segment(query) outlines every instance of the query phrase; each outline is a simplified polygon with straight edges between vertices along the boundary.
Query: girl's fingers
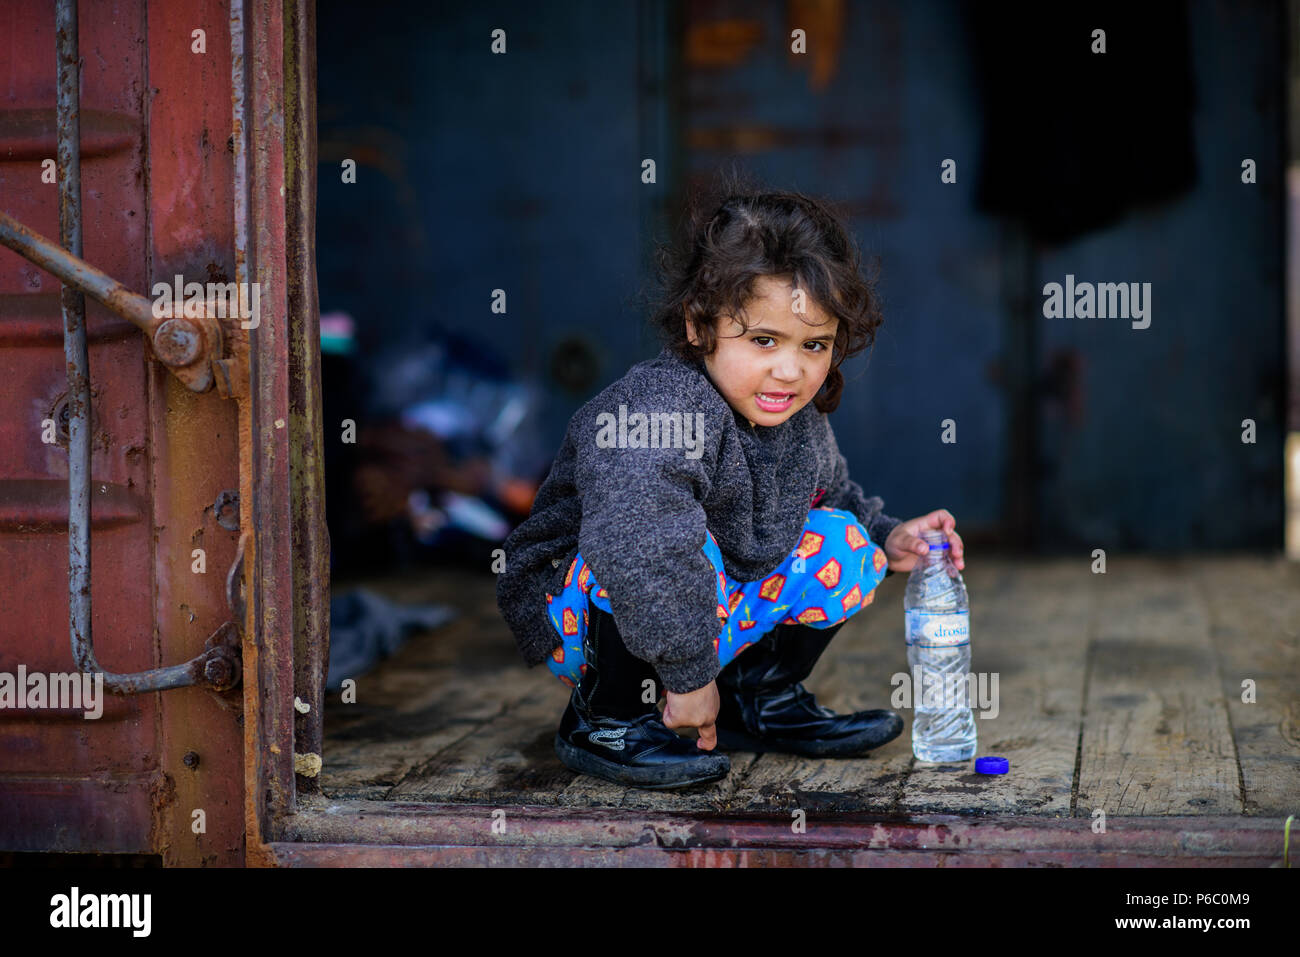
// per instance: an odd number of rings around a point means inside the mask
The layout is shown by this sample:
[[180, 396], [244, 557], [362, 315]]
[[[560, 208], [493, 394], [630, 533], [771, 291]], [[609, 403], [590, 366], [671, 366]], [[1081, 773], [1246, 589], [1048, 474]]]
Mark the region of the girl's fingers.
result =
[[961, 540], [960, 536], [953, 532], [951, 533], [952, 545], [952, 558], [954, 562], [959, 570], [965, 568], [964, 555], [964, 545]]
[[712, 723], [699, 726], [698, 730], [699, 736], [697, 742], [697, 747], [701, 749], [711, 751], [715, 749], [717, 745], [716, 726]]
[[[959, 569], [964, 567], [964, 544], [955, 530], [956, 519], [947, 509], [936, 509], [924, 517], [921, 527], [943, 531], [951, 546], [951, 556], [953, 561]], [[919, 537], [905, 547], [919, 554], [927, 554], [928, 546]]]

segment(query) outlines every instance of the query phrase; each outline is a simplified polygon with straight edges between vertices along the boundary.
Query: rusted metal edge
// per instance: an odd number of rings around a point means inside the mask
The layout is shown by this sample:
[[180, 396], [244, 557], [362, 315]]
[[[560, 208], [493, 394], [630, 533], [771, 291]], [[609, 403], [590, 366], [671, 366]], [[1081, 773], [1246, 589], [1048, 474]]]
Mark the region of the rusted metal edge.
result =
[[[307, 0], [285, 2], [285, 145], [287, 298], [289, 343], [290, 471], [293, 494], [294, 697], [310, 705], [309, 711], [294, 710], [294, 752], [308, 757], [306, 768], [317, 766], [309, 757], [322, 754], [324, 689], [328, 668], [330, 596], [330, 543], [326, 525], [319, 308], [315, 263], [316, 149], [316, 63], [315, 4]], [[295, 783], [298, 794], [319, 792], [318, 776], [299, 773]]]
[[768, 850], [788, 853], [876, 851], [1018, 855], [1027, 853], [1119, 857], [1226, 859], [1281, 860], [1284, 819], [1232, 817], [1111, 817], [1103, 834], [1092, 831], [1092, 818], [976, 817], [956, 815], [919, 815], [903, 819], [864, 814], [808, 815], [798, 833], [787, 815], [745, 815], [691, 814], [510, 805], [441, 805], [375, 801], [321, 801], [287, 819], [283, 838], [297, 844], [421, 847], [500, 848], [565, 850], [635, 848], [649, 846], [665, 850]]
[[[247, 379], [242, 394], [235, 390], [235, 383], [225, 383], [225, 369], [218, 374], [218, 388], [227, 391], [238, 400], [238, 447], [242, 532], [240, 545], [245, 575], [244, 618], [241, 629], [245, 680], [243, 685], [244, 735], [244, 814], [247, 864], [254, 866], [265, 860], [264, 842], [268, 837], [266, 751], [262, 743], [262, 637], [258, 617], [261, 606], [257, 560], [258, 540], [255, 534], [254, 463], [253, 457], [255, 420], [252, 392], [256, 364], [254, 332], [247, 329], [231, 350], [243, 349]], [[248, 224], [250, 200], [247, 173], [248, 144], [245, 123], [247, 116], [247, 79], [245, 71], [245, 0], [230, 0], [229, 25], [231, 44], [231, 76], [233, 171], [232, 175], [235, 267], [237, 283], [249, 283], [249, 257], [252, 252]]]
[[1056, 867], [1159, 867], [1269, 867], [1276, 859], [1267, 856], [1207, 857], [1202, 855], [1166, 856], [1140, 853], [1040, 850], [994, 852], [939, 850], [862, 849], [689, 848], [637, 847], [403, 846], [271, 842], [267, 848], [272, 867], [796, 867]]
[[259, 326], [248, 331], [248, 393], [240, 404], [241, 524], [252, 533], [245, 559], [248, 579], [247, 616], [244, 638], [245, 820], [248, 864], [265, 863], [267, 842], [276, 839], [280, 820], [295, 809], [293, 717], [293, 550], [289, 386], [287, 285], [285, 249], [284, 140], [284, 3], [277, 0], [231, 0], [230, 13], [232, 52], [232, 124], [235, 152], [235, 236], [237, 281], [259, 283], [263, 307]]

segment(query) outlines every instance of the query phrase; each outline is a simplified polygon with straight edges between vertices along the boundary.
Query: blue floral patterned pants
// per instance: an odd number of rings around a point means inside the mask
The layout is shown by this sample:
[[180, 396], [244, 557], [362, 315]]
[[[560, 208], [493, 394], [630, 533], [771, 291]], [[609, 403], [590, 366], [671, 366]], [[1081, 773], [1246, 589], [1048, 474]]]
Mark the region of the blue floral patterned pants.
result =
[[[760, 580], [746, 583], [727, 579], [719, 547], [710, 531], [702, 548], [716, 572], [717, 615], [725, 623], [715, 643], [720, 665], [724, 665], [779, 624], [804, 624], [818, 629], [837, 625], [874, 600], [876, 587], [885, 576], [887, 560], [882, 548], [872, 542], [862, 524], [848, 511], [819, 507], [809, 511], [798, 546], [777, 568]], [[560, 595], [546, 594], [548, 616], [563, 640], [546, 665], [566, 686], [574, 687], [588, 667], [582, 649], [589, 616], [588, 602], [612, 614], [608, 595], [578, 552], [571, 563]]]

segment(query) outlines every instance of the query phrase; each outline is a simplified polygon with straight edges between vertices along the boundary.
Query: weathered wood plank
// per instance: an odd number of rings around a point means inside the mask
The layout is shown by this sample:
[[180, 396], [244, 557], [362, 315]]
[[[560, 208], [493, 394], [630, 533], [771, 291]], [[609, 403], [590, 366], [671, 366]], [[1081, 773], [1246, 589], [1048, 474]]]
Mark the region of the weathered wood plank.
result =
[[618, 805], [622, 808], [652, 811], [724, 811], [730, 809], [735, 794], [756, 756], [748, 752], [725, 752], [731, 762], [731, 770], [727, 777], [711, 784], [690, 786], [685, 788], [662, 790], [653, 790], [638, 788], [626, 788]]
[[440, 802], [444, 801], [488, 803], [499, 801], [527, 804], [554, 804], [572, 776], [560, 763], [550, 744], [568, 693], [558, 682], [538, 683], [532, 675], [532, 688], [524, 697], [506, 707], [502, 713], [421, 762], [389, 793], [392, 800]]
[[476, 725], [458, 724], [444, 727], [429, 735], [410, 737], [396, 737], [389, 740], [369, 740], [327, 743], [321, 783], [323, 792], [333, 798], [365, 797], [383, 799], [419, 763], [473, 731]]
[[[359, 678], [357, 703], [344, 705], [335, 695], [327, 701], [321, 784], [325, 793], [341, 797], [363, 790], [371, 796], [397, 785], [411, 768], [501, 712], [512, 689], [510, 684], [499, 686], [500, 698], [473, 694], [437, 671], [410, 671], [406, 674], [423, 676], [424, 685], [403, 702], [391, 684], [379, 689], [385, 678], [381, 675]], [[386, 667], [398, 670], [402, 668], [400, 658]]]
[[537, 689], [540, 679], [550, 676], [523, 667], [503, 623], [482, 613], [485, 597], [492, 596], [491, 611], [496, 612], [491, 580], [460, 574], [363, 582], [393, 600], [413, 602], [448, 602], [461, 612], [458, 618], [435, 631], [412, 636], [393, 656], [357, 679], [356, 703], [344, 704], [336, 694], [327, 697], [321, 787], [327, 795], [383, 797], [435, 754], [453, 745]]
[[[807, 814], [838, 810], [890, 811], [896, 803], [911, 763], [909, 723], [900, 736], [863, 758], [813, 759], [772, 752], [764, 753], [749, 769], [729, 806], [730, 810], [760, 812], [804, 810]], [[906, 669], [906, 656], [900, 624], [896, 628], [888, 609], [900, 609], [906, 576], [892, 576], [878, 587], [876, 601], [851, 619], [834, 638], [804, 684], [820, 703], [838, 712], [890, 707], [890, 676]], [[900, 711], [907, 723], [910, 715]]]
[[[492, 579], [460, 573], [376, 584], [379, 591], [407, 601], [448, 601], [466, 610], [459, 622], [413, 641], [361, 683], [360, 705], [327, 704], [324, 787], [338, 796], [590, 808], [776, 813], [851, 810], [910, 814], [935, 812], [1068, 815], [1077, 753], [1080, 773], [1076, 814], [1086, 818], [1096, 806], [1113, 815], [1242, 813], [1236, 754], [1251, 814], [1284, 815], [1300, 789], [1300, 655], [1296, 640], [1300, 606], [1300, 569], [1284, 563], [1111, 558], [1109, 575], [1093, 576], [1087, 556], [1080, 560], [1012, 561], [993, 559], [967, 567], [973, 606], [974, 669], [999, 674], [999, 716], [978, 721], [981, 754], [998, 753], [1011, 759], [1012, 772], [1004, 778], [975, 777], [970, 766], [928, 766], [912, 761], [909, 710], [903, 735], [864, 759], [813, 761], [782, 755], [732, 752], [732, 775], [712, 785], [668, 791], [623, 788], [563, 769], [551, 743], [568, 691], [542, 669], [525, 669], [496, 610]], [[884, 582], [872, 612], [855, 618], [831, 646], [806, 685], [836, 711], [890, 706], [890, 676], [907, 671], [901, 608], [905, 575]], [[1082, 753], [1079, 727], [1090, 621], [1093, 639]], [[1241, 679], [1257, 682], [1257, 704], [1240, 703]]]
[[661, 811], [703, 812], [728, 810], [739, 782], [755, 759], [755, 755], [738, 752], [727, 752], [732, 764], [730, 774], [721, 781], [675, 789], [657, 790], [622, 786], [583, 774], [574, 774], [572, 782], [560, 796], [559, 805], [577, 808], [616, 808]]
[[799, 809], [809, 814], [837, 811], [891, 812], [896, 803], [910, 763], [910, 755], [896, 755], [884, 759], [874, 756], [833, 759], [819, 759], [769, 752], [758, 757], [743, 780], [743, 786], [728, 807], [730, 811], [789, 813]]
[[[996, 755], [1009, 759], [1010, 773], [996, 776], [975, 773], [973, 759], [959, 764], [937, 764], [915, 761], [905, 782], [898, 809], [913, 814], [942, 809], [949, 813], [1008, 814], [1038, 813], [1061, 817], [1070, 815], [1082, 696], [1086, 642], [1094, 582], [1087, 558], [1015, 563], [1013, 575], [1006, 563], [971, 563], [963, 574], [971, 604], [972, 671], [989, 675], [985, 688], [993, 693], [992, 676], [997, 675], [995, 708], [976, 708], [977, 756]], [[903, 644], [901, 607], [897, 627], [899, 645]]]
[[[769, 753], [752, 769], [742, 788], [743, 807], [752, 810], [791, 808], [881, 811], [913, 813], [943, 809], [951, 812], [1068, 814], [1078, 734], [1083, 649], [1059, 619], [1086, 618], [1089, 601], [1087, 565], [1059, 561], [1019, 567], [1013, 576], [1000, 561], [970, 566], [963, 576], [972, 595], [973, 669], [998, 673], [998, 715], [976, 720], [981, 742], [977, 753], [997, 753], [1010, 758], [1014, 772], [1001, 779], [973, 774], [973, 765], [929, 765], [913, 761], [911, 749], [911, 708], [898, 708], [906, 723], [902, 735], [864, 759], [816, 761]], [[824, 704], [839, 712], [891, 706], [892, 675], [908, 673], [901, 607], [907, 576], [895, 576], [883, 584], [874, 606], [887, 613], [858, 616], [836, 638], [806, 684]], [[1047, 667], [1033, 666], [1045, 658]]]
[[[1278, 558], [1227, 558], [1196, 562], [1193, 569], [1209, 604], [1212, 642], [1219, 659], [1223, 696], [1227, 706], [1245, 792], [1246, 814], [1284, 817], [1300, 809], [1300, 565]], [[1254, 681], [1254, 702], [1243, 701], [1244, 681]]]
[[1099, 595], [1101, 606], [1091, 647], [1078, 788], [1078, 813], [1085, 816], [1101, 808], [1107, 815], [1226, 814], [1243, 811], [1237, 764], [1222, 693], [1222, 679], [1210, 640], [1208, 611], [1203, 591], [1185, 563], [1177, 559], [1131, 558], [1111, 555]]

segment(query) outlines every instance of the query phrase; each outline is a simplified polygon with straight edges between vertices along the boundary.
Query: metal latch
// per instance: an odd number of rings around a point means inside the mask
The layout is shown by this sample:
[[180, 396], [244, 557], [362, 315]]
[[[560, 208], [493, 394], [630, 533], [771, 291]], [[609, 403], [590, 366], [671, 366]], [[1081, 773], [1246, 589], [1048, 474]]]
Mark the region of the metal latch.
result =
[[[0, 242], [60, 279], [65, 284], [96, 300], [113, 312], [138, 326], [148, 337], [156, 356], [192, 391], [205, 392], [214, 384], [213, 362], [224, 362], [222, 329], [216, 318], [220, 311], [205, 304], [199, 317], [166, 315], [181, 310], [181, 304], [175, 303], [156, 317], [153, 302], [129, 289], [83, 260], [26, 227], [4, 212], [0, 212]], [[222, 368], [223, 386], [229, 380], [229, 370]]]

